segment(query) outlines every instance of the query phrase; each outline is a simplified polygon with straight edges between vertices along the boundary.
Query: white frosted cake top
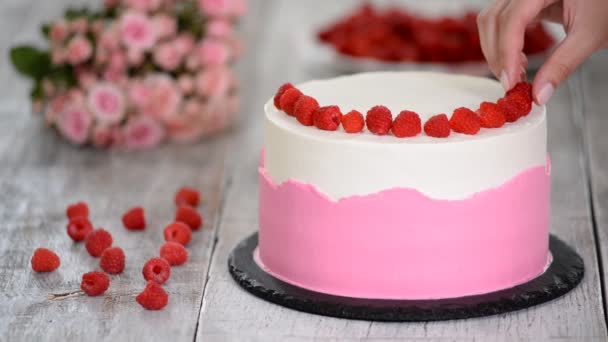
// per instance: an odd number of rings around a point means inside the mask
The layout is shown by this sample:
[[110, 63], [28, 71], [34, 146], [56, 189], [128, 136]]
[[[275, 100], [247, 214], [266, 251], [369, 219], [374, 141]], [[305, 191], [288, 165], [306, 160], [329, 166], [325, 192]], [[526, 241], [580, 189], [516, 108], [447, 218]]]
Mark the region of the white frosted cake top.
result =
[[[496, 129], [481, 129], [475, 136], [452, 132], [448, 138], [434, 138], [421, 134], [412, 138], [398, 138], [392, 135], [378, 136], [366, 131], [355, 134], [347, 134], [341, 128], [337, 131], [325, 131], [302, 125], [294, 118], [275, 108], [272, 99], [266, 103], [266, 126], [265, 135], [266, 169], [276, 183], [291, 179], [312, 184], [332, 198], [337, 199], [348, 196], [369, 194], [396, 187], [414, 188], [431, 197], [453, 199], [466, 197], [484, 189], [499, 186], [525, 169], [546, 164], [546, 108], [533, 106], [531, 113], [515, 122]], [[476, 110], [482, 101], [495, 101], [505, 93], [498, 82], [485, 78], [425, 72], [385, 72], [361, 74], [305, 83], [295, 86], [305, 94], [316, 98], [321, 106], [338, 105], [344, 114], [354, 108], [364, 114], [374, 105], [383, 105], [389, 108], [395, 117], [401, 110], [413, 110], [419, 114], [423, 122], [429, 117], [443, 112], [450, 117], [454, 108], [465, 107]]]

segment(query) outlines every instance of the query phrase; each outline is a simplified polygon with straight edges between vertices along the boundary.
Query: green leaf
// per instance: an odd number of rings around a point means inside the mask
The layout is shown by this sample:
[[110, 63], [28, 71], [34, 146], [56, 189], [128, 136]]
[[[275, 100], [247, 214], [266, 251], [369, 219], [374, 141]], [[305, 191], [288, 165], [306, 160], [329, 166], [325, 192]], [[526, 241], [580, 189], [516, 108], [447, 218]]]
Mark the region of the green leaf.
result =
[[41, 26], [41, 31], [44, 37], [48, 37], [50, 32], [51, 26], [50, 24], [45, 24]]
[[38, 80], [42, 79], [50, 71], [51, 65], [51, 61], [48, 52], [42, 51], [30, 46], [18, 46], [10, 50], [10, 58], [17, 71], [24, 75], [32, 78]]
[[43, 98], [43, 91], [42, 82], [41, 80], [37, 80], [34, 84], [34, 85], [30, 92], [30, 96], [32, 100], [35, 100]]
[[65, 12], [65, 18], [68, 20], [73, 20], [82, 17], [88, 17], [89, 13], [88, 9], [83, 7], [84, 8], [68, 8]]

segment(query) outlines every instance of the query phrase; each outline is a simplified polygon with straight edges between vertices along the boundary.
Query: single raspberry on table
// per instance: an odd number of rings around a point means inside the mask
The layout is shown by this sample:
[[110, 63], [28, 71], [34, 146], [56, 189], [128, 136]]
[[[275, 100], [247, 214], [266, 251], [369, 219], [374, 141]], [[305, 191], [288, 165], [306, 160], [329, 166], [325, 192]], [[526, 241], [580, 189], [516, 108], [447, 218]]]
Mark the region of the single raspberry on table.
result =
[[507, 97], [503, 97], [497, 101], [497, 104], [503, 112], [505, 116], [506, 122], [515, 122], [523, 115], [523, 111], [521, 107]]
[[185, 246], [190, 242], [192, 233], [190, 228], [185, 223], [179, 222], [173, 222], [167, 226], [164, 230], [164, 235], [165, 241], [177, 242]]
[[296, 102], [303, 96], [302, 92], [296, 88], [287, 89], [281, 96], [280, 103], [281, 109], [286, 113], [291, 116], [295, 115], [294, 111]]
[[46, 248], [37, 248], [34, 253], [31, 259], [31, 265], [33, 270], [37, 272], [51, 272], [57, 269], [60, 265], [60, 258], [52, 251]]
[[125, 255], [123, 250], [119, 247], [111, 247], [106, 249], [105, 249], [101, 255], [100, 262], [100, 268], [105, 272], [111, 274], [119, 274], [123, 272], [125, 265]]
[[290, 89], [295, 87], [290, 83], [285, 83], [279, 87], [275, 95], [273, 100], [274, 102], [274, 104], [277, 109], [281, 109], [280, 103], [280, 99], [284, 92], [289, 89]]
[[141, 230], [145, 229], [146, 225], [144, 210], [142, 207], [135, 207], [128, 210], [122, 217], [122, 221], [125, 228], [131, 230]]
[[180, 206], [176, 211], [175, 217], [175, 221], [182, 222], [189, 226], [192, 230], [196, 230], [200, 229], [203, 224], [203, 220], [200, 214], [193, 208], [189, 206]]
[[109, 287], [110, 283], [110, 279], [108, 275], [102, 272], [94, 271], [86, 273], [82, 276], [81, 288], [87, 295], [91, 296], [95, 296], [103, 294]]
[[86, 238], [87, 234], [93, 230], [93, 226], [87, 218], [83, 216], [76, 216], [70, 220], [66, 228], [67, 229], [67, 233], [75, 242], [82, 241]]
[[304, 95], [297, 101], [294, 108], [294, 112], [297, 120], [302, 124], [306, 126], [313, 126], [313, 114], [319, 107], [317, 100], [309, 96]]
[[319, 107], [313, 114], [313, 120], [314, 126], [322, 130], [333, 131], [337, 130], [340, 124], [341, 120], [342, 114], [338, 106], [335, 105]]
[[176, 192], [175, 199], [175, 204], [178, 206], [189, 205], [195, 207], [199, 205], [200, 199], [200, 193], [196, 189], [188, 187], [182, 187]]
[[168, 295], [164, 289], [158, 284], [154, 282], [148, 282], [144, 290], [136, 297], [136, 301], [143, 307], [148, 310], [159, 310], [165, 307], [168, 303]]
[[446, 114], [439, 114], [429, 118], [424, 125], [424, 131], [426, 135], [433, 137], [440, 138], [444, 138], [450, 136], [450, 126], [448, 118]]
[[532, 108], [532, 99], [528, 97], [522, 93], [516, 92], [507, 96], [508, 101], [512, 103], [514, 107], [518, 109], [518, 114], [521, 116], [525, 116], [529, 114]]
[[456, 132], [471, 135], [473, 135], [480, 131], [481, 125], [480, 119], [476, 113], [469, 109], [464, 107], [461, 107], [454, 110], [452, 116], [449, 121], [451, 129]]
[[346, 114], [342, 116], [341, 121], [343, 127], [346, 133], [358, 133], [362, 131], [365, 126], [365, 120], [363, 114], [356, 110], [352, 110]]
[[490, 102], [482, 102], [479, 109], [477, 111], [480, 117], [481, 122], [481, 126], [485, 128], [498, 128], [503, 126], [506, 122], [506, 118], [504, 112], [497, 104]]
[[146, 262], [142, 270], [142, 273], [145, 280], [149, 281], [153, 281], [159, 284], [163, 283], [169, 279], [171, 271], [170, 264], [164, 258], [154, 257]]
[[66, 213], [67, 218], [70, 219], [77, 217], [83, 217], [88, 218], [89, 216], [89, 210], [88, 205], [84, 202], [78, 202], [68, 206]]
[[85, 246], [90, 255], [94, 257], [100, 257], [104, 250], [112, 246], [113, 240], [111, 234], [107, 231], [101, 228], [92, 231], [86, 236], [85, 241]]
[[392, 116], [391, 112], [388, 108], [384, 106], [379, 105], [373, 107], [368, 111], [365, 119], [366, 123], [367, 129], [374, 134], [379, 135], [384, 135], [388, 133], [391, 128], [392, 124]]
[[418, 114], [412, 111], [405, 110], [400, 112], [394, 120], [391, 129], [394, 135], [401, 138], [406, 137], [412, 137], [418, 135], [422, 129], [421, 120]]
[[161, 258], [165, 259], [171, 266], [184, 264], [188, 259], [188, 252], [184, 246], [178, 243], [174, 242], [167, 242], [161, 246], [160, 250], [160, 254]]

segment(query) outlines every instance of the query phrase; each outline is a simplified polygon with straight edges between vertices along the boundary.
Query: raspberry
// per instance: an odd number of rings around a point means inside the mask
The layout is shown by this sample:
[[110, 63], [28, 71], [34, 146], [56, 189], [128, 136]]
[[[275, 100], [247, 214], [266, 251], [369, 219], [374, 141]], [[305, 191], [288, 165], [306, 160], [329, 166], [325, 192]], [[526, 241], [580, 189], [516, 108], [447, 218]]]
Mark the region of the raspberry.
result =
[[101, 255], [100, 264], [100, 268], [107, 273], [112, 274], [119, 274], [123, 272], [125, 265], [125, 255], [123, 251], [120, 247], [112, 247], [104, 250]]
[[497, 128], [501, 127], [505, 124], [506, 120], [505, 115], [503, 111], [497, 104], [490, 102], [482, 102], [479, 109], [477, 111], [480, 117], [481, 121], [481, 126], [485, 128]]
[[302, 124], [306, 126], [313, 126], [313, 114], [319, 107], [318, 102], [313, 98], [309, 96], [303, 95], [296, 103], [294, 109], [294, 113], [298, 121]]
[[481, 126], [480, 119], [473, 111], [465, 107], [461, 107], [454, 110], [452, 116], [449, 121], [451, 129], [456, 132], [471, 135], [473, 135], [479, 132]]
[[122, 221], [125, 228], [131, 230], [141, 230], [145, 229], [146, 225], [144, 213], [144, 209], [141, 207], [133, 207], [122, 216]]
[[515, 103], [507, 97], [503, 97], [497, 101], [497, 105], [498, 105], [505, 115], [506, 122], [514, 122], [518, 120], [522, 115], [522, 111], [520, 107]]
[[82, 276], [81, 288], [87, 295], [91, 296], [95, 296], [103, 294], [109, 287], [110, 283], [110, 279], [108, 275], [102, 272], [93, 271], [86, 273]]
[[450, 126], [449, 121], [446, 114], [439, 114], [429, 118], [424, 125], [424, 131], [426, 135], [433, 137], [440, 138], [444, 138], [450, 136]]
[[532, 108], [532, 99], [525, 94], [516, 92], [511, 94], [507, 96], [508, 100], [516, 107], [520, 116], [525, 116], [529, 114]]
[[60, 265], [60, 260], [58, 256], [52, 251], [46, 248], [37, 248], [34, 253], [31, 259], [31, 265], [33, 270], [37, 272], [50, 272], [56, 270]]
[[274, 104], [277, 109], [281, 109], [280, 103], [280, 99], [284, 92], [289, 89], [294, 88], [294, 86], [290, 83], [285, 83], [279, 87], [274, 97]]
[[366, 123], [368, 130], [374, 134], [379, 135], [384, 135], [388, 133], [391, 128], [392, 122], [392, 116], [391, 111], [387, 108], [383, 106], [375, 106], [367, 112], [366, 119]]
[[85, 242], [85, 246], [90, 255], [94, 257], [100, 257], [104, 250], [112, 246], [113, 240], [111, 234], [107, 231], [103, 229], [97, 229], [90, 232], [86, 237]]
[[421, 121], [418, 114], [412, 111], [407, 111], [403, 110], [405, 111], [401, 111], [393, 121], [391, 130], [396, 137], [412, 137], [417, 135], [422, 131], [421, 125]]
[[321, 107], [316, 110], [313, 115], [313, 122], [316, 127], [322, 130], [333, 131], [337, 130], [340, 124], [342, 114], [338, 106], [333, 105], [331, 106], [327, 106]]
[[78, 202], [68, 206], [66, 213], [67, 217], [71, 220], [73, 218], [81, 216], [87, 218], [88, 218], [89, 214], [89, 212], [88, 205], [84, 202]]
[[182, 265], [187, 261], [188, 257], [188, 251], [184, 247], [184, 246], [178, 243], [174, 242], [167, 242], [161, 246], [160, 250], [160, 254], [161, 258], [165, 259], [170, 265]]
[[358, 111], [353, 110], [341, 117], [341, 122], [344, 129], [347, 133], [357, 133], [362, 131], [365, 126], [364, 116]]
[[142, 273], [145, 280], [149, 281], [153, 281], [159, 284], [161, 284], [170, 278], [171, 269], [169, 264], [164, 258], [154, 257], [146, 262], [143, 268]]
[[183, 187], [178, 190], [175, 196], [175, 204], [178, 206], [189, 205], [195, 208], [199, 204], [200, 196], [199, 192], [195, 189], [187, 187]]
[[185, 246], [190, 242], [191, 238], [191, 229], [185, 224], [181, 222], [173, 222], [166, 227], [164, 231], [164, 237], [166, 241], [176, 242], [181, 244]]
[[136, 297], [136, 301], [143, 307], [148, 310], [159, 310], [163, 308], [167, 305], [168, 301], [168, 295], [164, 289], [159, 285], [153, 282], [148, 282], [144, 290]]
[[193, 230], [198, 230], [202, 226], [203, 222], [201, 215], [193, 208], [188, 206], [182, 206], [177, 209], [175, 216], [175, 221], [183, 222], [189, 226]]
[[532, 101], [532, 86], [530, 83], [526, 82], [518, 82], [513, 88], [506, 92], [507, 97], [508, 96], [512, 94], [517, 93], [523, 94]]
[[291, 116], [295, 116], [294, 109], [295, 105], [298, 100], [303, 96], [302, 92], [295, 88], [290, 88], [283, 93], [280, 98], [280, 106], [282, 110]]
[[69, 220], [67, 227], [67, 232], [70, 237], [75, 241], [83, 241], [89, 232], [93, 231], [93, 227], [91, 223], [86, 217], [82, 216], [77, 216]]

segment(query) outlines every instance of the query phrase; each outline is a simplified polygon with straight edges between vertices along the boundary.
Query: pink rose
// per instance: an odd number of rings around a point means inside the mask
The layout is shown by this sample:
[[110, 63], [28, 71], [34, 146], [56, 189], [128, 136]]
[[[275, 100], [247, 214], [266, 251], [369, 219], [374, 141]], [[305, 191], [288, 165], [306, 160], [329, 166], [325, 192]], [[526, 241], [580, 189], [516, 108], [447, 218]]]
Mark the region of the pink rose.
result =
[[59, 43], [66, 39], [68, 35], [68, 25], [65, 21], [61, 20], [52, 24], [49, 34], [49, 37], [52, 42]]
[[214, 17], [223, 17], [229, 15], [233, 5], [232, 0], [198, 0], [199, 6], [203, 13], [209, 16]]
[[127, 60], [129, 65], [132, 66], [138, 66], [142, 64], [144, 59], [144, 55], [142, 51], [138, 50], [128, 50], [127, 55]]
[[181, 75], [178, 79], [178, 85], [182, 93], [186, 94], [190, 94], [193, 92], [194, 88], [194, 83], [193, 78], [188, 75], [184, 74], [185, 75]]
[[88, 89], [90, 88], [96, 83], [97, 79], [93, 71], [81, 69], [83, 70], [76, 70], [76, 78], [79, 85], [81, 87], [84, 89]]
[[70, 27], [72, 31], [78, 34], [84, 34], [87, 32], [88, 26], [88, 22], [86, 18], [82, 17], [74, 19], [70, 23]]
[[121, 33], [123, 44], [130, 49], [147, 50], [154, 46], [156, 39], [156, 33], [151, 20], [144, 14], [132, 12], [127, 12], [122, 17], [120, 21], [121, 29]]
[[202, 112], [203, 108], [203, 104], [197, 100], [191, 99], [186, 102], [184, 106], [184, 111], [187, 116], [191, 117], [195, 117], [199, 116]]
[[196, 89], [199, 95], [210, 98], [215, 98], [220, 97], [227, 93], [229, 89], [232, 75], [229, 69], [224, 67], [219, 66], [205, 69], [198, 74], [196, 78]]
[[186, 68], [190, 71], [196, 71], [200, 66], [200, 64], [198, 56], [194, 54], [190, 54], [186, 59]]
[[128, 96], [129, 100], [133, 105], [134, 107], [138, 108], [142, 108], [146, 106], [151, 96], [152, 92], [145, 84], [144, 82], [139, 80], [134, 80], [136, 81], [132, 81], [128, 87]]
[[198, 48], [198, 54], [201, 64], [206, 65], [215, 65], [226, 64], [230, 57], [229, 51], [225, 44], [219, 40], [211, 39], [204, 39], [200, 44]]
[[98, 36], [103, 32], [104, 24], [102, 20], [96, 20], [91, 23], [91, 31], [96, 35], [94, 36]]
[[49, 98], [54, 96], [56, 89], [55, 85], [48, 79], [43, 79], [42, 84], [43, 93], [45, 97], [49, 97]]
[[60, 114], [57, 120], [57, 125], [60, 133], [71, 142], [78, 145], [83, 144], [87, 141], [92, 121], [92, 119], [85, 107], [76, 105], [68, 105]]
[[154, 50], [153, 57], [155, 63], [163, 69], [168, 71], [172, 71], [176, 69], [180, 65], [182, 61], [182, 56], [177, 49], [175, 49], [173, 45], [169, 43], [163, 43]]
[[76, 36], [71, 39], [67, 47], [67, 59], [70, 64], [74, 65], [82, 63], [89, 59], [91, 56], [93, 51], [90, 42], [85, 37], [81, 36]]
[[141, 11], [143, 12], [148, 11], [152, 11], [156, 10], [159, 6], [161, 2], [161, 0], [125, 0], [125, 3], [128, 7], [137, 11]]
[[153, 119], [145, 116], [140, 116], [129, 119], [124, 129], [125, 146], [129, 149], [144, 149], [151, 148], [159, 144], [164, 138], [165, 134], [163, 126]]
[[168, 134], [170, 139], [175, 142], [182, 143], [192, 143], [197, 141], [204, 136], [205, 132], [204, 126], [199, 123], [194, 123], [188, 122], [184, 120], [183, 124], [177, 125], [177, 124], [169, 128]]
[[113, 69], [113, 70], [122, 72], [122, 71], [126, 70], [127, 66], [127, 58], [125, 54], [121, 51], [120, 50], [116, 50], [110, 55], [109, 64], [109, 68]]
[[111, 68], [107, 68], [103, 73], [102, 77], [105, 81], [118, 84], [122, 84], [128, 80], [128, 78], [124, 71], [124, 70], [113, 69]]
[[232, 6], [231, 11], [232, 16], [239, 17], [243, 16], [247, 11], [247, 5], [245, 0], [232, 0], [233, 2]]
[[124, 95], [117, 87], [109, 83], [100, 83], [92, 87], [87, 98], [88, 105], [98, 122], [109, 124], [119, 123], [125, 115], [126, 107]]
[[184, 56], [190, 54], [194, 46], [194, 38], [191, 34], [187, 33], [181, 33], [174, 41], [173, 40], [175, 48], [179, 51], [178, 52]]
[[98, 48], [103, 48], [107, 50], [116, 50], [119, 46], [119, 34], [117, 29], [113, 26], [102, 32], [98, 42]]
[[145, 84], [148, 88], [150, 92], [150, 96], [147, 100], [140, 113], [166, 122], [177, 115], [182, 103], [182, 95], [177, 86], [172, 78], [164, 74], [149, 75], [145, 80]]
[[110, 128], [106, 126], [102, 125], [96, 125], [92, 131], [92, 135], [91, 139], [94, 146], [100, 148], [108, 148], [112, 146], [114, 137]]
[[154, 15], [153, 20], [154, 26], [156, 30], [156, 34], [158, 39], [168, 38], [174, 36], [177, 31], [177, 24], [175, 18], [165, 14], [159, 14], [155, 16]]
[[217, 18], [219, 19], [214, 19], [209, 22], [207, 26], [207, 32], [209, 36], [221, 38], [233, 35], [233, 29], [232, 24], [229, 20], [221, 18]]

